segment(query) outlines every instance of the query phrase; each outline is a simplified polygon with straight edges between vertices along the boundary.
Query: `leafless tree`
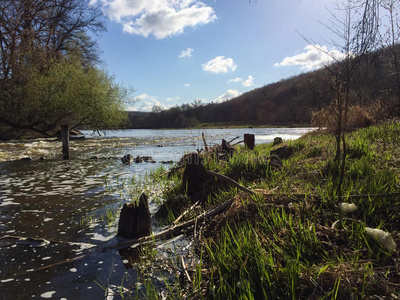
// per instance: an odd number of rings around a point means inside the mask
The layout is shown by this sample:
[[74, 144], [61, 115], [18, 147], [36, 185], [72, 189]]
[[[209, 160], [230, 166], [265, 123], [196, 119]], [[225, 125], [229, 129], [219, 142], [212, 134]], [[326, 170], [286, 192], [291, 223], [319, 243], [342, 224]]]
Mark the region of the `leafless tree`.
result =
[[335, 63], [325, 66], [329, 74], [333, 98], [331, 107], [336, 121], [335, 129], [336, 147], [335, 161], [340, 165], [340, 174], [337, 189], [337, 194], [340, 195], [343, 181], [346, 162], [346, 153], [347, 147], [346, 143], [345, 132], [348, 126], [348, 116], [353, 79], [363, 60], [377, 45], [377, 41], [379, 25], [379, 16], [380, 0], [348, 0], [344, 2], [337, 2], [336, 7], [336, 13], [331, 13], [332, 18], [330, 24], [326, 26], [334, 33], [335, 39], [331, 39], [331, 43], [345, 55], [341, 60], [331, 55]]
[[381, 3], [382, 7], [387, 14], [387, 22], [388, 23], [384, 24], [385, 31], [382, 35], [382, 45], [388, 49], [391, 57], [390, 66], [394, 76], [395, 74], [398, 102], [398, 109], [400, 109], [400, 55], [399, 51], [400, 35], [400, 25], [399, 12], [400, 2], [397, 0], [382, 0]]

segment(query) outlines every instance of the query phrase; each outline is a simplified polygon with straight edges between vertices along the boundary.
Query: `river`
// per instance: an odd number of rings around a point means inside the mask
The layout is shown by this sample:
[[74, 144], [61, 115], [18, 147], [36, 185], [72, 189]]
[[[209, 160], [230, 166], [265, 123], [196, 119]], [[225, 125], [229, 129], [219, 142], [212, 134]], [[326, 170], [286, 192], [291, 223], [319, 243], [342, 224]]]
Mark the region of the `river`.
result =
[[[204, 147], [201, 133], [205, 132], [207, 143], [211, 145], [221, 142], [222, 137], [229, 140], [237, 136], [243, 138], [244, 133], [251, 133], [256, 135], [256, 144], [272, 141], [277, 135], [285, 139], [295, 139], [312, 129], [306, 128], [275, 129], [259, 128], [242, 129], [168, 130], [128, 130], [108, 131], [101, 136], [93, 135], [88, 131], [83, 131], [85, 138], [70, 141], [71, 157], [70, 161], [62, 161], [61, 142], [54, 139], [40, 139], [29, 141], [12, 141], [0, 143], [0, 262], [0, 299], [7, 299], [103, 299], [106, 293], [109, 299], [120, 299], [120, 286], [122, 282], [129, 286], [137, 287], [139, 291], [145, 287], [138, 283], [138, 275], [131, 265], [117, 250], [109, 250], [99, 253], [91, 254], [79, 259], [71, 260], [87, 253], [96, 246], [116, 243], [115, 238], [119, 208], [131, 200], [132, 194], [122, 184], [127, 181], [138, 180], [161, 166], [169, 167], [171, 162], [177, 162], [185, 152], [194, 151]], [[134, 163], [130, 165], [124, 165], [119, 158], [128, 153], [134, 156], [151, 156], [156, 163]], [[188, 244], [177, 239], [164, 249], [158, 249], [159, 253], [168, 252], [168, 247], [175, 249], [181, 247], [180, 252], [190, 251]], [[150, 209], [152, 213], [158, 208], [155, 200], [150, 197]], [[40, 240], [20, 240], [6, 236], [38, 238]], [[67, 260], [71, 262], [57, 264]]]

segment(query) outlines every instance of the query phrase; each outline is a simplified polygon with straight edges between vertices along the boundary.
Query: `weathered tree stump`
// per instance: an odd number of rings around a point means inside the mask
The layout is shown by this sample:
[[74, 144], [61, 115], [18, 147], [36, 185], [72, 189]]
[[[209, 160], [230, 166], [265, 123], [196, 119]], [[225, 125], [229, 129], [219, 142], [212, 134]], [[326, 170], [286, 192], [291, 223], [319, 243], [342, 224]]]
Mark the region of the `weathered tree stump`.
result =
[[253, 134], [244, 134], [244, 143], [247, 148], [251, 150], [253, 150], [255, 145], [255, 135]]
[[232, 157], [234, 152], [235, 152], [235, 148], [228, 143], [225, 139], [222, 139], [221, 148], [229, 157]]
[[207, 178], [207, 174], [205, 169], [198, 154], [196, 153], [191, 153], [188, 157], [188, 161], [187, 161], [183, 176], [183, 185], [186, 189], [187, 195], [191, 196], [196, 194], [200, 192], [204, 189], [204, 184]]
[[128, 204], [124, 204], [124, 205], [120, 213], [120, 216], [117, 235], [122, 237], [135, 239], [141, 237], [150, 235], [152, 231], [151, 225], [151, 221], [148, 203], [148, 197], [144, 192], [139, 199], [139, 203], [137, 206], [133, 203]]
[[280, 137], [275, 137], [273, 142], [273, 146], [281, 144], [283, 141], [284, 140]]

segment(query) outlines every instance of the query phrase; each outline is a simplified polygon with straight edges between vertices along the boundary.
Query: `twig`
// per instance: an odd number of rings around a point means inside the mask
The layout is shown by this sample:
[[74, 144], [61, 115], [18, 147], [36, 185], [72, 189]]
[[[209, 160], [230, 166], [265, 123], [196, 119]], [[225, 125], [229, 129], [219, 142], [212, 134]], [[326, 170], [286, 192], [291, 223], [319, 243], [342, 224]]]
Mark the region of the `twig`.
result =
[[237, 182], [230, 178], [224, 175], [211, 171], [207, 171], [206, 170], [207, 174], [214, 176], [231, 184], [241, 190], [253, 195], [257, 194], [257, 193], [241, 185]]
[[238, 136], [234, 138], [228, 142], [229, 144], [233, 142], [235, 140], [239, 138], [239, 136]]
[[240, 140], [242, 141], [239, 141], [233, 144], [232, 146], [234, 146], [241, 143], [244, 143], [244, 140]]
[[196, 219], [194, 227], [194, 241], [196, 238], [196, 233], [197, 223], [197, 219]]
[[187, 210], [180, 215], [173, 223], [173, 224], [177, 224], [183, 217], [197, 206], [200, 202], [200, 200], [198, 201]]
[[56, 243], [72, 245], [78, 245], [90, 248], [95, 246], [93, 244], [77, 242], [60, 241], [56, 240], [52, 240], [41, 238], [31, 237], [13, 236], [9, 235], [5, 235], [5, 236], [0, 237], [0, 239], [14, 239], [22, 241], [25, 241], [30, 242], [28, 241], [37, 242], [41, 242]]
[[181, 263], [185, 274], [189, 282], [193, 282], [192, 281], [188, 272], [187, 267], [185, 263], [184, 258], [185, 257], [181, 256]]
[[205, 135], [203, 131], [202, 133], [202, 137], [205, 148], [206, 153], [210, 152], [209, 151], [205, 138]]

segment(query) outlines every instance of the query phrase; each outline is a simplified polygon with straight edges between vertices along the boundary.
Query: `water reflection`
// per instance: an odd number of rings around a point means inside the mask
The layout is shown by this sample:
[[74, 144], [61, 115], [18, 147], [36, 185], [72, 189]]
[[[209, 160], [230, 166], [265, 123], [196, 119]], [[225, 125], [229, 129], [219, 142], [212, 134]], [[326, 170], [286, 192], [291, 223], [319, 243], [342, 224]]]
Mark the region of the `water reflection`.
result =
[[[132, 284], [137, 282], [137, 274], [131, 269], [127, 270], [124, 265], [128, 265], [116, 249], [92, 254], [91, 246], [110, 244], [115, 243], [114, 237], [117, 229], [114, 223], [109, 223], [106, 217], [107, 213], [121, 206], [124, 201], [130, 201], [129, 195], [121, 196], [118, 191], [110, 193], [105, 186], [117, 185], [121, 179], [138, 178], [161, 166], [163, 161], [178, 161], [185, 152], [204, 148], [200, 130], [132, 130], [126, 131], [107, 132], [103, 137], [92, 137], [89, 132], [84, 132], [87, 139], [71, 141], [71, 161], [61, 161], [61, 143], [53, 139], [41, 139], [30, 142], [15, 141], [7, 143], [0, 143], [0, 202], [0, 285], [3, 298], [32, 298], [98, 299], [103, 297], [105, 293], [96, 282], [117, 288], [128, 274]], [[226, 129], [224, 130], [206, 130], [206, 139], [209, 144], [220, 143], [222, 138], [230, 139], [248, 133], [255, 133], [256, 143], [272, 141], [275, 136], [292, 137], [296, 138], [308, 129]], [[128, 165], [123, 165], [119, 158], [128, 153], [137, 156], [152, 156], [157, 163], [144, 163]], [[184, 248], [188, 251], [187, 245], [181, 239], [173, 242], [171, 248]], [[41, 240], [20, 240], [15, 237], [37, 237]], [[157, 206], [150, 197], [150, 209], [154, 212]], [[25, 157], [31, 157], [32, 161], [20, 161]], [[56, 264], [69, 259], [71, 261], [61, 264]], [[89, 254], [82, 258], [76, 259], [84, 254]]]

